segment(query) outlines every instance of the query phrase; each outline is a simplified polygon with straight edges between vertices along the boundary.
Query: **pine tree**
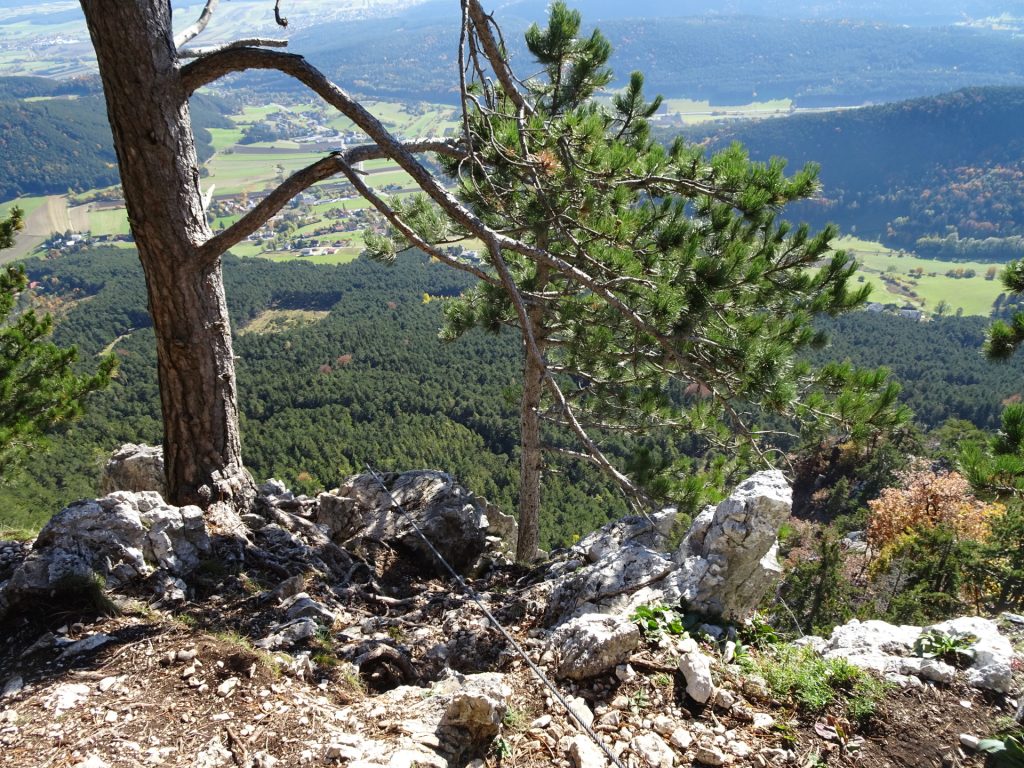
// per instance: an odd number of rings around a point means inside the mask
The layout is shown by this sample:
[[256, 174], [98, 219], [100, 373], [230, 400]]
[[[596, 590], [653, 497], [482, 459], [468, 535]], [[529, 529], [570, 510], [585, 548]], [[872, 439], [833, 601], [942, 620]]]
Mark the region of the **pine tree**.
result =
[[[986, 355], [993, 360], [1005, 360], [1011, 357], [1024, 340], [1024, 312], [1016, 311], [1009, 322], [999, 319], [990, 326], [984, 348]], [[1024, 261], [1017, 260], [1009, 263], [1000, 275], [1001, 280], [1009, 293], [1015, 296], [1024, 295]]]
[[[81, 414], [85, 396], [105, 386], [110, 382], [117, 361], [112, 355], [102, 359], [95, 374], [75, 374], [74, 365], [77, 356], [74, 348], [63, 349], [46, 340], [52, 330], [52, 318], [48, 315], [39, 318], [33, 310], [19, 306], [19, 300], [29, 283], [21, 267], [8, 266], [0, 270], [0, 476], [4, 475], [13, 463], [37, 444], [48, 430]], [[15, 207], [8, 218], [0, 223], [0, 249], [12, 247], [15, 233], [22, 227], [22, 212]]]
[[[825, 414], [849, 426], [891, 413], [896, 391], [881, 374], [861, 374], [843, 365], [816, 372], [795, 360], [798, 351], [822, 340], [810, 322], [816, 312], [841, 312], [863, 303], [868, 289], [847, 287], [856, 265], [844, 252], [832, 252], [833, 227], [815, 235], [775, 219], [782, 206], [816, 191], [816, 168], [809, 166], [787, 178], [782, 160], [754, 164], [738, 145], [710, 157], [679, 139], [667, 148], [652, 140], [648, 122], [661, 103], [644, 99], [642, 74], [634, 72], [625, 91], [604, 104], [596, 95], [613, 77], [607, 65], [612, 47], [598, 31], [582, 37], [580, 15], [556, 1], [546, 28], [530, 27], [525, 41], [544, 74], [518, 86], [482, 24], [469, 39], [470, 50], [487, 51], [494, 78], [477, 68], [477, 56], [467, 56], [465, 156], [440, 158], [444, 168], [459, 183], [459, 198], [492, 230], [511, 235], [529, 248], [489, 248], [493, 270], [474, 291], [448, 306], [445, 336], [451, 338], [476, 325], [493, 330], [509, 325], [519, 328], [524, 341], [518, 559], [531, 560], [536, 552], [542, 458], [541, 421], [546, 417], [567, 426], [585, 449], [577, 453], [612, 473], [628, 493], [642, 500], [644, 492], [610, 464], [590, 432], [601, 427], [642, 431], [662, 427], [700, 433], [725, 452], [741, 441], [759, 451], [756, 424], [764, 411], [805, 417]], [[473, 234], [421, 199], [394, 204], [396, 213], [415, 233], [392, 228], [391, 238], [368, 237], [370, 248], [385, 258], [404, 245], [442, 242]], [[827, 404], [826, 391], [845, 393]]]

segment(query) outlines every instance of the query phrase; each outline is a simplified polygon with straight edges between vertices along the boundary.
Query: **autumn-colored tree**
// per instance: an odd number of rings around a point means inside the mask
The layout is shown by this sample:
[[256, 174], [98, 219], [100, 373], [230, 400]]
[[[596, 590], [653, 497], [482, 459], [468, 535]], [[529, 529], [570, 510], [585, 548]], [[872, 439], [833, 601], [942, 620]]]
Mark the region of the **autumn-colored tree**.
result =
[[869, 502], [870, 513], [867, 538], [873, 547], [883, 549], [905, 534], [918, 530], [939, 527], [945, 528], [961, 539], [981, 541], [987, 538], [993, 519], [1002, 515], [1005, 509], [1001, 504], [981, 501], [973, 495], [970, 484], [964, 476], [954, 471], [935, 471], [918, 467], [901, 474], [899, 486], [883, 490], [878, 498]]

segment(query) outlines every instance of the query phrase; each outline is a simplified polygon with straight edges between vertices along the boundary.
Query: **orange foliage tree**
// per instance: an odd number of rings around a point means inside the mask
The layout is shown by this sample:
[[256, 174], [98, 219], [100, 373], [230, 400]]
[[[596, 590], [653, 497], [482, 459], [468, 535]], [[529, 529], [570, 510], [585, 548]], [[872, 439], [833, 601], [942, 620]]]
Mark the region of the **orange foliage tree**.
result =
[[881, 549], [893, 543], [901, 536], [914, 530], [941, 526], [952, 532], [961, 540], [983, 541], [988, 536], [992, 520], [1005, 512], [1002, 504], [982, 502], [972, 494], [970, 485], [966, 478], [954, 471], [934, 471], [918, 467], [900, 474], [900, 486], [884, 489], [877, 499], [868, 502], [870, 513], [868, 528], [868, 539], [872, 546]]

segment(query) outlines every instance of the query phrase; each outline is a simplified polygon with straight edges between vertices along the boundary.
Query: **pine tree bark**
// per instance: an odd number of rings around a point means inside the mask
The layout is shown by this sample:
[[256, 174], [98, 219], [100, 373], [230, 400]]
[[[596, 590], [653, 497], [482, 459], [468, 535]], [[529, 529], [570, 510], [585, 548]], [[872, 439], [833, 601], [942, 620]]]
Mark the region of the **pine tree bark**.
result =
[[[543, 364], [526, 350], [523, 371], [523, 390], [520, 409], [521, 446], [520, 493], [518, 507], [518, 535], [516, 553], [516, 561], [523, 563], [529, 563], [536, 559], [539, 549], [539, 524], [543, 459], [540, 417], [545, 372]], [[539, 351], [544, 354], [546, 331], [543, 323], [544, 315], [542, 307], [536, 306], [529, 309], [527, 314]], [[534, 288], [539, 292], [547, 285], [549, 268], [541, 266], [538, 270]]]
[[543, 369], [532, 356], [527, 355], [524, 362], [523, 391], [521, 402], [521, 444], [520, 495], [518, 507], [518, 535], [516, 553], [516, 561], [524, 563], [532, 562], [537, 556], [539, 543], [540, 486], [543, 462], [540, 429], [540, 409], [543, 386]]
[[218, 502], [229, 502], [241, 509], [255, 497], [254, 484], [242, 464], [232, 343], [219, 257], [202, 256], [199, 247], [211, 237], [202, 202], [199, 171], [186, 91], [181, 79], [171, 27], [171, 9], [169, 0], [81, 0], [98, 60], [129, 219], [146, 279], [150, 313], [154, 322], [164, 431], [164, 450], [168, 500], [175, 504], [196, 503], [205, 509]]

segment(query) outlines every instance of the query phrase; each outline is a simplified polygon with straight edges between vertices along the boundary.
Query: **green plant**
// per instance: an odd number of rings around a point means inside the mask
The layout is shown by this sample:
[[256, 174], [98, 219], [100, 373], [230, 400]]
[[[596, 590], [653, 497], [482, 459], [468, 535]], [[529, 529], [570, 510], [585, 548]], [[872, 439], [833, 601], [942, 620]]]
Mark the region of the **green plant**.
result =
[[653, 679], [654, 684], [660, 687], [666, 687], [670, 686], [672, 682], [672, 678], [668, 674], [664, 673], [658, 673]]
[[650, 705], [650, 699], [645, 689], [641, 688], [629, 697], [630, 699], [631, 707], [636, 710], [642, 710], [648, 708]]
[[503, 726], [512, 731], [521, 731], [525, 729], [529, 719], [527, 713], [523, 710], [513, 706], [509, 706], [502, 720]]
[[1024, 768], [1024, 744], [1021, 739], [1021, 734], [1008, 736], [1002, 739], [985, 739], [979, 742], [978, 750], [987, 754], [986, 765], [995, 768]]
[[785, 747], [790, 748], [795, 747], [798, 743], [798, 733], [791, 722], [783, 721], [778, 721], [772, 726], [772, 730], [776, 733]]
[[665, 633], [677, 636], [686, 635], [683, 619], [675, 610], [663, 605], [640, 605], [630, 616], [630, 620], [636, 623], [647, 640], [655, 640]]
[[936, 658], [958, 667], [966, 666], [973, 661], [975, 654], [971, 647], [979, 640], [976, 636], [969, 634], [958, 635], [946, 634], [933, 629], [922, 633], [914, 643], [914, 652], [919, 656], [925, 658]]
[[[745, 645], [756, 648], [767, 648], [778, 644], [783, 641], [780, 635], [761, 613], [755, 613], [746, 624], [739, 628], [739, 635]], [[739, 653], [739, 644], [736, 651]]]
[[886, 693], [887, 685], [843, 659], [824, 659], [809, 647], [800, 647], [784, 643], [756, 656], [751, 655], [745, 663], [746, 669], [763, 677], [772, 693], [780, 698], [793, 700], [800, 710], [810, 714], [820, 714], [834, 704], [841, 703], [847, 717], [858, 723], [864, 723], [876, 714], [878, 706]]
[[493, 748], [495, 755], [499, 761], [509, 758], [512, 754], [512, 748], [508, 741], [499, 735], [493, 743]]

